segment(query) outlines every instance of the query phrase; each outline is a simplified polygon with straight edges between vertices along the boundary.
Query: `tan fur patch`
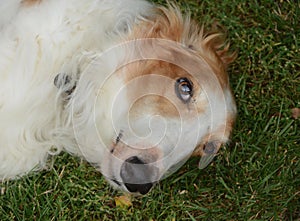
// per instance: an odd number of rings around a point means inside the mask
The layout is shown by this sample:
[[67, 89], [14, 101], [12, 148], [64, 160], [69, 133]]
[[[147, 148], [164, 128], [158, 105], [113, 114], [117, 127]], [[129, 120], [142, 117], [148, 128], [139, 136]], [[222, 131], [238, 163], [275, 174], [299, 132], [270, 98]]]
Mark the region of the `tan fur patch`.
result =
[[[138, 115], [141, 114], [143, 115], [148, 114], [147, 112], [152, 115], [166, 116], [175, 117], [180, 117], [180, 114], [178, 110], [175, 105], [162, 96], [152, 95], [147, 95], [149, 96], [142, 97], [137, 100], [134, 104], [130, 110], [130, 114], [135, 116], [131, 116], [134, 118], [138, 118]], [[145, 110], [145, 106], [147, 107]], [[143, 110], [142, 114], [141, 110]]]
[[42, 0], [22, 0], [21, 3], [22, 5], [27, 6], [32, 6], [38, 4], [40, 4]]

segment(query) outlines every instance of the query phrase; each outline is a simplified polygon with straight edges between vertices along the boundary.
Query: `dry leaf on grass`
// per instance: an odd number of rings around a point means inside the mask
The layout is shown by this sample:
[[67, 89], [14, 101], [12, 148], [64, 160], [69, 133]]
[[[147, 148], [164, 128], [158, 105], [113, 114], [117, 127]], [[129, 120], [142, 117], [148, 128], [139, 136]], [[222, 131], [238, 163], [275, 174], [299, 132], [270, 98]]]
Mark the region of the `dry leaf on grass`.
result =
[[122, 195], [124, 196], [115, 197], [114, 200], [115, 198], [115, 202], [116, 206], [124, 209], [129, 209], [127, 208], [132, 207], [131, 197], [127, 195]]
[[300, 108], [293, 108], [292, 111], [292, 118], [297, 119], [300, 117]]

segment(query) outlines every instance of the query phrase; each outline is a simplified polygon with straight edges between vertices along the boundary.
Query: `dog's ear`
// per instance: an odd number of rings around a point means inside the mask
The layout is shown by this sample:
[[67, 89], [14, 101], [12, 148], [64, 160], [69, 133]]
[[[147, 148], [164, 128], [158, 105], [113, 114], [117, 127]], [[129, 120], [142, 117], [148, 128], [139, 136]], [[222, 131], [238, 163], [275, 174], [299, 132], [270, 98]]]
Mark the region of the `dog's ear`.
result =
[[169, 3], [167, 7], [159, 7], [155, 12], [155, 17], [147, 19], [134, 29], [132, 33], [135, 38], [153, 39], [157, 38], [166, 39], [181, 43], [190, 49], [201, 54], [205, 58], [209, 61], [209, 63], [217, 67], [217, 69], [222, 69], [226, 70], [227, 66], [234, 61], [236, 57], [236, 53], [230, 53], [230, 45], [226, 40], [226, 32], [224, 28], [216, 22], [209, 29], [205, 29], [203, 25], [201, 28], [196, 21], [192, 20], [189, 14], [183, 15], [178, 7], [173, 4]]
[[209, 31], [204, 30], [204, 27], [202, 27], [200, 32], [200, 36], [202, 35], [203, 40], [201, 44], [204, 49], [208, 52], [210, 52], [214, 53], [210, 55], [209, 58], [215, 62], [221, 61], [222, 65], [226, 71], [227, 66], [235, 60], [237, 56], [237, 52], [231, 52], [230, 49], [230, 45], [226, 39], [227, 36], [226, 31], [223, 27], [216, 23], [214, 24], [213, 24]]
[[227, 44], [222, 47], [224, 48], [218, 48], [216, 51], [216, 52], [218, 56], [221, 60], [222, 61], [225, 68], [227, 68], [229, 64], [233, 62], [236, 58], [237, 57], [237, 53], [235, 52], [229, 52], [230, 45], [228, 42]]
[[146, 38], [163, 38], [182, 43], [188, 48], [197, 52], [206, 59], [206, 60], [211, 66], [215, 66], [218, 69], [226, 70], [229, 64], [233, 62], [237, 58], [237, 53], [231, 52], [230, 45], [227, 40], [227, 31], [220, 25], [216, 22], [208, 28], [204, 28], [204, 26], [200, 26], [195, 20], [191, 19], [190, 14], [183, 15], [178, 7], [170, 3], [167, 8], [161, 7], [158, 12], [159, 16], [151, 23], [145, 25], [144, 30], [136, 34]]

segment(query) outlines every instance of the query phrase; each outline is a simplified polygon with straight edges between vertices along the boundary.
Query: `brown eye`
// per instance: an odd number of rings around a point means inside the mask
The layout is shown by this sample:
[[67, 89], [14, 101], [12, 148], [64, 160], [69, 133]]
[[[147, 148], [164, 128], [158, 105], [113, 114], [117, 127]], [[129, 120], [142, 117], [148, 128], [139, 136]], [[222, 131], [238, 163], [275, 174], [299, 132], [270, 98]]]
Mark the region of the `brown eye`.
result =
[[175, 84], [175, 91], [177, 96], [182, 102], [187, 103], [188, 103], [193, 95], [193, 85], [191, 81], [187, 78], [178, 78]]

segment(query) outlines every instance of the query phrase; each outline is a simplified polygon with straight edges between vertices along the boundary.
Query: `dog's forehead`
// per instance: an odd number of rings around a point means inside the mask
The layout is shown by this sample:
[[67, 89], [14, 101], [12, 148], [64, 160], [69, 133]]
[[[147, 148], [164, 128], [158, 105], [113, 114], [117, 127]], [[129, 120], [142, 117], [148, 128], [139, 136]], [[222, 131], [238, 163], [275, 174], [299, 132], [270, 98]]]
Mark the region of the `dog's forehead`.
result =
[[152, 74], [158, 75], [175, 80], [181, 77], [188, 77], [193, 83], [196, 88], [200, 88], [200, 86], [206, 86], [209, 81], [209, 87], [214, 87], [215, 84], [223, 90], [229, 88], [228, 77], [224, 67], [212, 57], [201, 50], [195, 51], [175, 42], [154, 39], [153, 41], [147, 40], [136, 43], [137, 53], [142, 54], [137, 56], [137, 61], [126, 65], [123, 77], [127, 83], [128, 82], [135, 78]]
[[143, 61], [138, 61], [131, 64], [126, 67], [126, 71], [127, 71], [125, 78], [127, 82], [130, 81], [135, 78], [150, 75], [159, 75], [163, 77], [175, 80], [181, 77], [188, 77], [192, 78], [194, 77], [183, 68], [167, 61], [161, 60], [145, 60]]
[[[172, 63], [156, 60], [152, 60], [150, 61], [139, 61], [128, 65], [120, 72], [124, 81], [124, 85], [127, 97], [130, 104], [130, 110], [131, 116], [136, 116], [142, 114], [157, 114], [162, 116], [177, 117], [183, 114], [189, 118], [194, 117], [200, 113], [203, 113], [207, 107], [207, 100], [203, 99], [203, 95], [205, 98], [205, 93], [202, 94], [201, 90], [201, 86], [197, 78], [186, 70]], [[189, 104], [183, 102], [176, 94], [176, 81], [181, 78], [185, 78], [192, 82], [193, 88], [192, 88], [194, 96]]]

